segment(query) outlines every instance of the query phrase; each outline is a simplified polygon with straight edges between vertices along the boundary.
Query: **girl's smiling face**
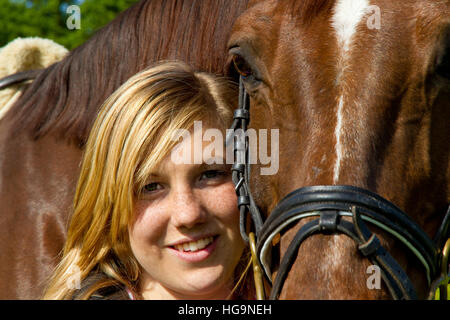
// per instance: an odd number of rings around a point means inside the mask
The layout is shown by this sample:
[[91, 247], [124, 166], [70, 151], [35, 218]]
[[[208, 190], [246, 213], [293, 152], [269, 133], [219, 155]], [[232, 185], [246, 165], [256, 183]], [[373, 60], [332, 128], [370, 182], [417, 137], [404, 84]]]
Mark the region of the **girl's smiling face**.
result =
[[[190, 163], [179, 164], [172, 161], [170, 153], [151, 173], [145, 186], [141, 191], [135, 203], [134, 219], [129, 228], [130, 245], [133, 253], [141, 267], [140, 292], [145, 299], [226, 299], [233, 285], [233, 273], [244, 249], [244, 244], [239, 231], [239, 214], [234, 186], [231, 177], [230, 165], [224, 164], [208, 164], [208, 159], [200, 164]], [[195, 136], [205, 131], [193, 133], [193, 139], [186, 139], [181, 142], [180, 147], [195, 150], [194, 143], [203, 139]], [[220, 150], [215, 150], [214, 159], [222, 158], [225, 164], [225, 156]], [[202, 151], [208, 146], [210, 142], [203, 142]]]

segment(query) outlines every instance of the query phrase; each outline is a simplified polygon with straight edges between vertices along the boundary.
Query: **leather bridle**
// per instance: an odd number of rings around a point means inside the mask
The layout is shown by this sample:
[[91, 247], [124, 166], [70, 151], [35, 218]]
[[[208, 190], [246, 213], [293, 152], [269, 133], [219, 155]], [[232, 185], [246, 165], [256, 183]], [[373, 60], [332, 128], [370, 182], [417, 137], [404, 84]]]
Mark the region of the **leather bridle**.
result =
[[21, 83], [30, 80], [34, 80], [37, 76], [42, 70], [27, 70], [29, 71], [24, 71], [13, 74], [0, 79], [0, 90], [1, 90], [9, 86]]
[[[310, 236], [317, 233], [328, 234], [342, 233], [354, 240], [360, 253], [380, 268], [382, 278], [394, 299], [417, 299], [417, 293], [409, 277], [397, 262], [381, 244], [376, 235], [371, 232], [367, 225], [373, 225], [385, 231], [404, 244], [423, 265], [430, 290], [429, 299], [433, 299], [437, 287], [440, 287], [441, 299], [447, 299], [446, 291], [449, 278], [448, 269], [448, 257], [450, 249], [449, 229], [450, 221], [450, 207], [433, 241], [413, 220], [392, 203], [378, 195], [367, 190], [352, 186], [311, 186], [298, 189], [287, 195], [274, 209], [265, 222], [253, 199], [250, 188], [249, 142], [245, 134], [250, 120], [249, 99], [241, 77], [239, 85], [239, 108], [235, 110], [233, 123], [227, 139], [227, 144], [234, 142], [235, 163], [232, 168], [232, 176], [238, 198], [238, 205], [240, 212], [240, 229], [243, 240], [251, 247], [257, 299], [265, 299], [265, 294], [261, 266], [268, 281], [272, 283], [271, 258], [271, 251], [273, 239], [305, 218], [316, 218], [302, 226], [297, 232], [281, 260], [276, 277], [272, 284], [270, 299], [278, 298], [285, 280], [297, 256], [299, 248], [304, 240]], [[251, 226], [246, 225], [250, 214]]]

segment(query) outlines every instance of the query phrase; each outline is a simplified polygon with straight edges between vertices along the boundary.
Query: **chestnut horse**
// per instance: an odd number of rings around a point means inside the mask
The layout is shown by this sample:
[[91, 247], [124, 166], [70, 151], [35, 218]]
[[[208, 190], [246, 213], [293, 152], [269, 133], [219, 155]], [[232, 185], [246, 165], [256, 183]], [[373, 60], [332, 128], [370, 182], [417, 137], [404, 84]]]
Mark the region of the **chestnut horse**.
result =
[[66, 235], [67, 218], [70, 211], [79, 169], [82, 149], [100, 104], [129, 77], [158, 60], [179, 59], [191, 65], [197, 70], [223, 74], [227, 55], [226, 44], [233, 23], [239, 14], [246, 8], [247, 0], [188, 0], [184, 1], [168, 0], [141, 1], [121, 14], [84, 44], [70, 52], [63, 60], [41, 71], [38, 76], [0, 121], [0, 295], [0, 299], [35, 299], [40, 297], [46, 281], [58, 260]]
[[[450, 0], [297, 0], [285, 1], [250, 1], [249, 7], [236, 21], [229, 42], [229, 60], [234, 62], [249, 98], [250, 112], [250, 127], [279, 129], [279, 172], [274, 175], [258, 175], [261, 164], [254, 167], [248, 184], [255, 203], [267, 218], [267, 222], [257, 236], [269, 239], [264, 245], [258, 240], [258, 253], [272, 245], [272, 266], [263, 265], [269, 278], [275, 281], [278, 273], [285, 272], [285, 278], [274, 298], [289, 299], [389, 299], [393, 293], [401, 291], [396, 298], [425, 298], [436, 274], [438, 246], [430, 240], [439, 231], [439, 247], [449, 236], [447, 209], [450, 197], [449, 141], [450, 137]], [[297, 218], [287, 222], [289, 228], [279, 229], [272, 227], [273, 234], [268, 238], [266, 232], [277, 219], [293, 217], [294, 212]], [[285, 258], [289, 253], [293, 259], [286, 269]], [[381, 272], [384, 281], [379, 285], [376, 276]], [[244, 194], [243, 206], [250, 205]], [[237, 122], [244, 116], [242, 111], [237, 117]], [[447, 226], [440, 227], [446, 216]]]

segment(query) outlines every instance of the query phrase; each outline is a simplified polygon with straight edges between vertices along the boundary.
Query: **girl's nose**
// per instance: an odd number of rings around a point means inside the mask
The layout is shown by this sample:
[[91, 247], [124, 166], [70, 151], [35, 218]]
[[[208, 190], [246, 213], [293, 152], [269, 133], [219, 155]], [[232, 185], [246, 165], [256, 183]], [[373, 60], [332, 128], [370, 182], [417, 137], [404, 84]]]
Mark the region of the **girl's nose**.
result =
[[200, 199], [193, 193], [192, 189], [188, 188], [183, 190], [173, 191], [173, 193], [170, 205], [172, 213], [172, 220], [177, 228], [185, 227], [190, 229], [199, 224], [205, 223], [207, 214], [201, 204]]

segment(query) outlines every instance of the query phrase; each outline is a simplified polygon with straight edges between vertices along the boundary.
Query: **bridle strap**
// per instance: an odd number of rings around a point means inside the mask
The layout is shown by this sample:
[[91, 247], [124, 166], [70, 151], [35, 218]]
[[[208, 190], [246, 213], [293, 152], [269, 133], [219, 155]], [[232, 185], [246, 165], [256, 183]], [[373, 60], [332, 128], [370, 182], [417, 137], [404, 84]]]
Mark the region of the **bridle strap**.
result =
[[[277, 206], [269, 216], [263, 227], [257, 248], [261, 263], [267, 276], [270, 281], [271, 276], [270, 263], [270, 251], [273, 237], [283, 232], [301, 219], [315, 216], [320, 218], [306, 224], [299, 230], [286, 251], [280, 264], [277, 275], [273, 284], [271, 298], [276, 298], [280, 291], [292, 264], [297, 257], [298, 248], [307, 237], [315, 233], [343, 233], [352, 238], [358, 244], [358, 250], [374, 264], [380, 267], [381, 275], [391, 294], [396, 299], [417, 299], [417, 294], [409, 278], [392, 256], [381, 246], [379, 240], [370, 231], [364, 222], [368, 222], [386, 231], [407, 246], [418, 258], [424, 266], [429, 284], [438, 270], [438, 251], [430, 238], [405, 214], [393, 204], [381, 197], [367, 190], [351, 186], [312, 186], [298, 189], [286, 196]], [[352, 223], [341, 219], [342, 216], [352, 217]], [[333, 219], [327, 218], [330, 214]]]
[[285, 223], [290, 223], [308, 216], [315, 216], [322, 210], [339, 210], [351, 216], [351, 207], [355, 205], [361, 210], [364, 220], [385, 230], [403, 242], [429, 269], [430, 277], [436, 273], [437, 268], [436, 264], [438, 253], [436, 246], [424, 231], [396, 206], [378, 195], [363, 189], [351, 186], [312, 186], [298, 189], [288, 195], [279, 203], [266, 220], [258, 242], [258, 249], [260, 254], [265, 244], [270, 236], [280, 232], [279, 226], [287, 227]]
[[445, 216], [443, 221], [434, 238], [434, 242], [435, 242], [438, 248], [443, 248], [446, 242], [450, 236], [450, 205], [449, 205]]
[[0, 90], [12, 85], [18, 84], [23, 82], [26, 81], [35, 79], [37, 76], [42, 70], [27, 70], [29, 71], [24, 71], [13, 74], [0, 79]]
[[[348, 236], [357, 243], [359, 251], [374, 264], [380, 267], [380, 273], [390, 292], [394, 299], [417, 299], [417, 295], [413, 286], [409, 278], [391, 255], [382, 247], [378, 238], [373, 234], [370, 231], [360, 219], [355, 206], [354, 209], [354, 220], [353, 224], [347, 220], [342, 220], [337, 211], [323, 211], [318, 219], [309, 222], [300, 228], [285, 253], [278, 269], [276, 277], [274, 281], [270, 297], [272, 300], [278, 298], [285, 280], [291, 268], [297, 257], [298, 250], [303, 241], [310, 236], [316, 233], [322, 233], [329, 234], [342, 233]], [[356, 224], [360, 226], [355, 228]]]
[[232, 179], [235, 185], [235, 189], [238, 199], [238, 205], [240, 212], [240, 229], [241, 235], [245, 242], [249, 245], [249, 239], [246, 226], [248, 213], [250, 216], [257, 239], [262, 228], [263, 222], [261, 214], [253, 199], [250, 189], [250, 171], [248, 139], [245, 134], [250, 120], [249, 102], [248, 104], [249, 97], [245, 90], [241, 76], [239, 86], [239, 108], [234, 113], [234, 120], [226, 140], [228, 146], [233, 140], [235, 160], [232, 170]]
[[[235, 185], [235, 189], [238, 200], [238, 206], [240, 213], [240, 231], [242, 239], [245, 241], [251, 252], [257, 300], [265, 300], [265, 292], [262, 273], [256, 252], [256, 239], [259, 235], [263, 225], [263, 222], [261, 214], [253, 199], [250, 189], [250, 168], [248, 140], [246, 135], [247, 127], [250, 121], [249, 98], [243, 84], [242, 77], [240, 77], [239, 88], [239, 107], [235, 110], [234, 115], [233, 124], [227, 134], [226, 141], [226, 146], [228, 146], [233, 142], [235, 160], [232, 169], [232, 179]], [[254, 232], [247, 233], [247, 218], [249, 213], [252, 224], [250, 231], [253, 227]]]
[[358, 244], [358, 250], [374, 264], [380, 267], [381, 271], [381, 275], [391, 294], [394, 299], [405, 300], [417, 299], [417, 293], [410, 279], [401, 267], [382, 245], [380, 241], [375, 234], [373, 234], [361, 218], [361, 216], [357, 207], [353, 205], [352, 210], [353, 225], [360, 241], [355, 240]]
[[[280, 234], [303, 218], [318, 216], [319, 218], [307, 224], [300, 229], [284, 255], [273, 284], [271, 298], [277, 298], [288, 273], [297, 256], [298, 249], [303, 241], [313, 233], [343, 233], [352, 238], [358, 244], [358, 250], [374, 264], [380, 267], [381, 275], [394, 299], [416, 299], [417, 295], [410, 279], [391, 255], [379, 244], [379, 240], [370, 231], [366, 226], [365, 221], [386, 231], [407, 246], [418, 258], [424, 266], [429, 284], [436, 274], [438, 267], [438, 251], [432, 240], [405, 214], [393, 204], [372, 192], [352, 186], [315, 186], [302, 188], [293, 192], [284, 198], [269, 216], [262, 229], [257, 250], [266, 275], [270, 282], [271, 276], [271, 271], [267, 261], [270, 257], [270, 248], [275, 235]], [[353, 224], [340, 218], [343, 216], [352, 217]], [[327, 218], [326, 212], [333, 212], [334, 220]]]

